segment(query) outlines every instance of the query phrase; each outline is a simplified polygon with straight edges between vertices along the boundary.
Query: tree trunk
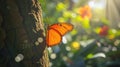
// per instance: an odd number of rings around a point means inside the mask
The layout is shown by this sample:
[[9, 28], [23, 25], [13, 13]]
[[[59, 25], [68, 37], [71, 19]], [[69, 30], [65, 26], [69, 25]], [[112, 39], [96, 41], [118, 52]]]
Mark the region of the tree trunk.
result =
[[45, 40], [45, 33], [42, 20], [42, 12], [41, 7], [38, 1], [39, 0], [0, 0], [0, 67], [50, 67], [48, 66], [49, 64], [48, 54], [47, 52]]

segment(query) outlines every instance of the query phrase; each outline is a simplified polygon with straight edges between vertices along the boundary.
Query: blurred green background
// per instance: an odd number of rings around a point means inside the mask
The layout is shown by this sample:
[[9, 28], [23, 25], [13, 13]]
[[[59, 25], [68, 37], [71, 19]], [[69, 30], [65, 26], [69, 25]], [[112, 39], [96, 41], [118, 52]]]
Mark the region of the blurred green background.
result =
[[120, 22], [119, 20], [120, 8], [118, 5], [120, 2], [119, 0], [38, 0], [42, 3], [41, 4], [43, 11], [43, 20], [45, 28], [50, 25], [56, 23], [60, 23], [64, 22], [73, 24], [74, 25], [74, 29], [70, 32], [64, 36], [62, 41], [59, 45], [52, 47], [50, 47], [48, 48], [50, 61], [50, 67], [120, 67]]

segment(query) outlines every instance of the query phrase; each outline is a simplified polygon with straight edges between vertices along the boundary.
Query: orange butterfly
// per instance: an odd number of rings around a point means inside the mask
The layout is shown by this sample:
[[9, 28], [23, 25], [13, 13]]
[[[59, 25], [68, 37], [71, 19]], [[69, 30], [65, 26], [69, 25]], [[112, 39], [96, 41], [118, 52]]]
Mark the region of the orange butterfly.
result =
[[73, 25], [68, 23], [56, 23], [58, 24], [54, 24], [48, 27], [46, 38], [47, 47], [48, 46], [54, 46], [58, 44], [62, 41], [62, 36], [65, 35], [65, 34], [73, 29]]

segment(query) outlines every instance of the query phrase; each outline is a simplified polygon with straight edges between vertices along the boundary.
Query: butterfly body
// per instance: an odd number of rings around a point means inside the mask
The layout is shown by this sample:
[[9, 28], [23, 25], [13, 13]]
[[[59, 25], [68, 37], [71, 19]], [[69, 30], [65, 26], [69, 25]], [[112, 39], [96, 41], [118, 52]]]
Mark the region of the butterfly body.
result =
[[48, 27], [46, 38], [46, 39], [47, 46], [54, 46], [58, 44], [62, 41], [62, 36], [66, 35], [65, 34], [73, 29], [73, 25], [68, 23], [56, 23], [58, 24], [54, 24]]

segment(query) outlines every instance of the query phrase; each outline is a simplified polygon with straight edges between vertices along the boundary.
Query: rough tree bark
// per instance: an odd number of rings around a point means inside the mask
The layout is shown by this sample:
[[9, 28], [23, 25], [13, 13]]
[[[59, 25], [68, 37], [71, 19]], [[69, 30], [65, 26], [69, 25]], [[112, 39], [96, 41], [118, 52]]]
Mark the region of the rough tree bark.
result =
[[38, 1], [39, 0], [0, 0], [0, 67], [48, 67], [49, 61], [46, 48], [45, 37], [45, 33], [42, 20], [42, 12], [41, 7]]

